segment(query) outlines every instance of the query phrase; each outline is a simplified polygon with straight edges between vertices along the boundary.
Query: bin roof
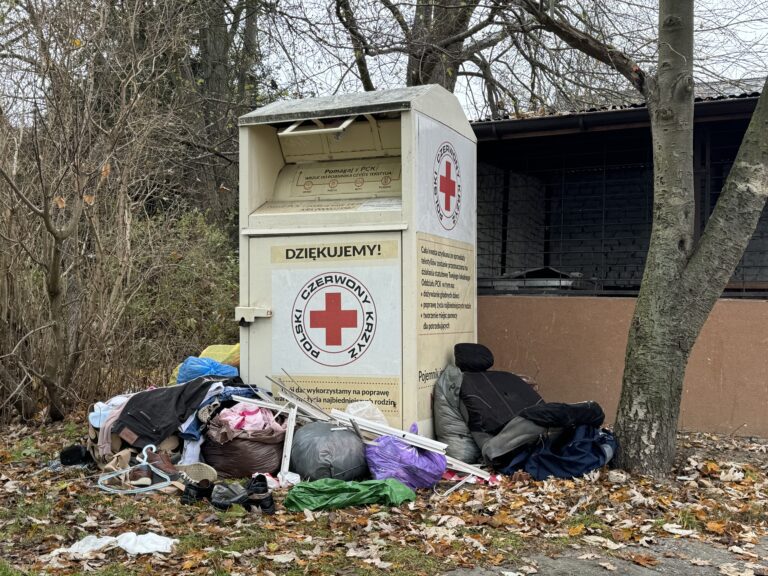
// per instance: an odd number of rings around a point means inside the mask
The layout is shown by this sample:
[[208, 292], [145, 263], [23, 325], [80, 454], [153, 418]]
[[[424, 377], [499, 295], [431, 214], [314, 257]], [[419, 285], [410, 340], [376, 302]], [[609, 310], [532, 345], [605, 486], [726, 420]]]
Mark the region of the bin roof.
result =
[[419, 86], [377, 91], [335, 95], [323, 97], [277, 101], [255, 110], [239, 118], [239, 125], [269, 124], [307, 119], [317, 119], [355, 115], [417, 110], [433, 117], [452, 115], [454, 125], [460, 117], [462, 125], [459, 129], [462, 133], [468, 131], [474, 141], [474, 135], [458, 102], [452, 94], [437, 84]]

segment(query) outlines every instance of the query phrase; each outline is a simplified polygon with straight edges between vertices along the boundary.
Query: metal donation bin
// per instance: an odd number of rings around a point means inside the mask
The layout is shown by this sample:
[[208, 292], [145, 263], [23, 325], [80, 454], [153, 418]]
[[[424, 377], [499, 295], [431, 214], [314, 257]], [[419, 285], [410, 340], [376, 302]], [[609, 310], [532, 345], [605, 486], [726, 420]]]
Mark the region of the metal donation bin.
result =
[[423, 434], [432, 434], [432, 393], [435, 380], [451, 357], [455, 342], [476, 342], [476, 139], [456, 98], [440, 86], [419, 87], [272, 103], [240, 118], [240, 293], [236, 316], [241, 325], [241, 375], [246, 383], [267, 386], [266, 375], [278, 377], [321, 407], [344, 409], [348, 403], [369, 399], [384, 413], [391, 425], [404, 428], [417, 421]]

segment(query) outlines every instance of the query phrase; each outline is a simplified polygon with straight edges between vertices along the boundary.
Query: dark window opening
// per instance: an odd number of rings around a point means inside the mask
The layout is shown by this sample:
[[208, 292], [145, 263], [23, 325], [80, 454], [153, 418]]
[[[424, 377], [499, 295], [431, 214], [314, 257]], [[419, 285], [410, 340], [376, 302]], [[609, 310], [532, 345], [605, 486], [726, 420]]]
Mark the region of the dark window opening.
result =
[[[500, 143], [482, 143], [479, 156], [482, 160], [478, 168], [478, 285], [480, 293], [548, 293], [574, 295], [636, 295], [641, 283], [652, 223], [653, 207], [653, 170], [650, 141], [646, 130], [628, 130], [606, 134], [575, 135]], [[696, 235], [703, 231], [731, 166], [745, 128], [743, 123], [697, 127], [694, 147], [695, 157]], [[724, 294], [729, 297], [768, 297], [768, 212], [764, 211], [757, 229]]]

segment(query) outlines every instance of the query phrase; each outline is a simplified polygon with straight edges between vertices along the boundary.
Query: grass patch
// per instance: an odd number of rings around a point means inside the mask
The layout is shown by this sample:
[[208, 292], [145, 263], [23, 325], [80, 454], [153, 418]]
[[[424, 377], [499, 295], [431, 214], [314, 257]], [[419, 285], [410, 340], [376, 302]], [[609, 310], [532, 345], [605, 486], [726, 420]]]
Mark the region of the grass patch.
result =
[[176, 548], [176, 552], [179, 554], [184, 554], [194, 550], [199, 550], [211, 545], [210, 544], [210, 537], [202, 534], [190, 533], [179, 536], [179, 542]]
[[507, 532], [494, 533], [492, 535], [491, 550], [500, 553], [515, 553], [524, 547], [523, 539], [519, 535]]
[[272, 531], [259, 529], [249, 529], [244, 535], [236, 539], [230, 544], [222, 549], [228, 551], [241, 552], [245, 550], [258, 549], [274, 540], [276, 532]]
[[16, 462], [39, 456], [41, 452], [37, 446], [35, 438], [31, 437], [24, 438], [10, 449], [10, 458], [12, 462]]
[[134, 502], [126, 502], [116, 507], [114, 513], [116, 516], [126, 521], [130, 521], [134, 519], [139, 512]]
[[14, 568], [9, 564], [5, 561], [0, 559], [0, 576], [24, 576], [25, 573]]
[[395, 547], [382, 554], [382, 560], [393, 564], [388, 573], [394, 576], [408, 576], [420, 574], [437, 574], [445, 570], [445, 565], [437, 558], [427, 555], [416, 547]]
[[114, 564], [95, 571], [90, 571], [86, 573], [76, 573], [84, 576], [108, 576], [132, 576], [139, 573], [139, 572], [121, 564]]
[[63, 429], [63, 434], [64, 438], [70, 441], [74, 441], [80, 439], [83, 434], [83, 430], [81, 425], [72, 421], [65, 422]]
[[679, 524], [683, 529], [690, 530], [695, 530], [699, 531], [703, 529], [704, 525], [695, 515], [693, 511], [689, 509], [683, 509], [678, 512], [675, 523]]

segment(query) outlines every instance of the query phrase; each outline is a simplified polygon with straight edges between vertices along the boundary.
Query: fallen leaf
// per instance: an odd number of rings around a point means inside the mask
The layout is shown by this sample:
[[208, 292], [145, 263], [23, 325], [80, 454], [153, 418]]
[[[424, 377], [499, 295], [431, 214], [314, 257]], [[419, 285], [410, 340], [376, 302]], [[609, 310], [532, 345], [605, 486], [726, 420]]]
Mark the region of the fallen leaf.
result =
[[695, 530], [683, 529], [680, 525], [676, 524], [669, 523], [663, 525], [662, 529], [668, 533], [680, 536], [689, 536], [694, 534]]
[[60, 209], [64, 209], [66, 206], [66, 199], [62, 196], [56, 195], [53, 199], [54, 204]]
[[721, 535], [725, 533], [726, 523], [724, 522], [710, 521], [705, 524], [705, 530], [714, 533]]
[[727, 563], [719, 566], [719, 572], [725, 576], [755, 576], [753, 569], [746, 568], [741, 571], [737, 563]]
[[580, 523], [576, 525], [569, 527], [568, 531], [568, 535], [572, 537], [578, 536], [582, 534], [583, 533], [585, 529], [585, 525]]
[[616, 571], [617, 567], [611, 563], [609, 562], [600, 562], [602, 563], [597, 563], [605, 569], [609, 571]]
[[699, 466], [699, 471], [701, 474], [706, 476], [719, 474], [720, 468], [716, 462], [712, 461], [708, 461]]
[[277, 563], [289, 563], [293, 562], [297, 560], [295, 553], [291, 552], [286, 553], [273, 555], [263, 555], [263, 557], [273, 561]]
[[377, 568], [384, 569], [389, 569], [392, 565], [392, 563], [383, 561], [379, 558], [369, 558], [369, 559], [362, 560], [366, 563], [371, 564]]
[[625, 545], [620, 543], [616, 543], [606, 538], [594, 535], [589, 535], [582, 538], [586, 542], [590, 544], [600, 546], [610, 550], [617, 550], [625, 547]]
[[709, 560], [696, 558], [693, 558], [689, 560], [692, 565], [699, 566], [711, 566], [711, 562]]
[[758, 554], [748, 551], [741, 547], [735, 545], [728, 548], [728, 551], [737, 554], [745, 556], [752, 558], [757, 559], [759, 558]]
[[658, 565], [658, 560], [652, 556], [641, 554], [635, 553], [631, 553], [626, 556], [634, 563], [644, 567], [652, 567]]

